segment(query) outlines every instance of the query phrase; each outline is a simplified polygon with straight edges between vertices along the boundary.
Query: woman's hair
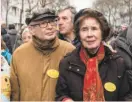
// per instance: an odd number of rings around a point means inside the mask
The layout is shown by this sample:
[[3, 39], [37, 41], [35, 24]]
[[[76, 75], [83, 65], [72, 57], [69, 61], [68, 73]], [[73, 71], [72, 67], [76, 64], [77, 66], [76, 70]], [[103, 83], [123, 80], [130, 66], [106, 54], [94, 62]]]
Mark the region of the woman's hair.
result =
[[95, 10], [88, 8], [86, 8], [81, 10], [75, 15], [74, 22], [74, 27], [75, 33], [78, 38], [80, 38], [79, 35], [80, 27], [80, 23], [86, 18], [91, 17], [96, 19], [99, 23], [101, 28], [102, 34], [102, 40], [107, 40], [105, 39], [109, 36], [110, 30], [110, 28], [108, 23], [106, 19], [103, 15], [103, 14]]
[[7, 48], [6, 44], [1, 36], [1, 49], [6, 49]]

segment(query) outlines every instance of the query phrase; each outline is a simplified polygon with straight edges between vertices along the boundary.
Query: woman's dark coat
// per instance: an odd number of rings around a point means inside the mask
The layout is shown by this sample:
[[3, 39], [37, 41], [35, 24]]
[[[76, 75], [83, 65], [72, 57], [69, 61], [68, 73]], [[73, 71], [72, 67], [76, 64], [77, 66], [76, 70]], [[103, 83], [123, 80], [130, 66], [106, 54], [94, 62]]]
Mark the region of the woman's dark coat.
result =
[[[101, 63], [99, 65], [99, 72], [102, 82], [103, 86], [103, 88], [105, 83], [110, 82], [114, 83], [116, 86], [116, 90], [112, 92], [107, 91], [104, 87], [104, 92], [105, 100], [108, 101], [115, 101], [122, 100], [132, 101], [132, 74], [130, 70], [131, 69], [127, 69], [124, 63], [124, 61], [122, 57], [120, 55], [116, 54], [112, 54], [112, 53], [109, 49], [105, 47], [105, 57]], [[60, 66], [60, 75], [57, 83], [56, 90], [56, 100], [59, 101], [60, 101], [67, 97], [72, 99], [75, 101], [82, 101], [83, 99], [83, 82], [86, 69], [85, 65], [84, 64], [80, 59], [79, 54], [80, 48], [76, 48], [72, 53], [68, 55], [61, 61]]]

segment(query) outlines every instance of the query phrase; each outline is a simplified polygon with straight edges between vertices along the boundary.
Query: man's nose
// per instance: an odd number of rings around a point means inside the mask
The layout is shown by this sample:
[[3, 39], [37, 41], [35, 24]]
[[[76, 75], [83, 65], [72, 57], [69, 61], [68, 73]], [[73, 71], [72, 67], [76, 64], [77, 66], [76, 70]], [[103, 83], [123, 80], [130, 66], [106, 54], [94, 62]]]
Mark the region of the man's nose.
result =
[[62, 25], [63, 24], [63, 20], [61, 19], [59, 19], [58, 22], [59, 25]]
[[50, 22], [48, 23], [47, 24], [47, 28], [52, 28], [52, 26]]

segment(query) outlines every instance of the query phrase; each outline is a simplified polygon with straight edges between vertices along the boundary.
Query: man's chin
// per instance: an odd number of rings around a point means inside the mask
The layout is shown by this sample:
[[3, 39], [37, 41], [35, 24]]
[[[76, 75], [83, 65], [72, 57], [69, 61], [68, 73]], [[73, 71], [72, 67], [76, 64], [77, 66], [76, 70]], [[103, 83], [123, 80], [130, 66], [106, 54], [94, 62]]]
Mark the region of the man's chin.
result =
[[50, 40], [48, 41], [55, 39], [57, 37], [55, 36], [53, 37], [48, 37], [44, 39], [46, 40]]
[[66, 33], [67, 32], [61, 31], [60, 30], [60, 34], [65, 35]]

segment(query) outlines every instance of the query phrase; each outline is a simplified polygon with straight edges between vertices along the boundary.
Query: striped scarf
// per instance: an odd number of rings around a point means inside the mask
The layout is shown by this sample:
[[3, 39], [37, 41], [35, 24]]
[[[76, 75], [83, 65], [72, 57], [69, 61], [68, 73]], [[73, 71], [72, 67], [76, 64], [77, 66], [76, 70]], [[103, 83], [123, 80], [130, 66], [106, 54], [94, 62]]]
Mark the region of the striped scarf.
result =
[[34, 47], [45, 55], [49, 54], [55, 50], [56, 50], [56, 49], [59, 45], [59, 39], [57, 37], [54, 39], [49, 41], [47, 40], [48, 41], [43, 41], [38, 38], [39, 37], [33, 36], [32, 39]]

